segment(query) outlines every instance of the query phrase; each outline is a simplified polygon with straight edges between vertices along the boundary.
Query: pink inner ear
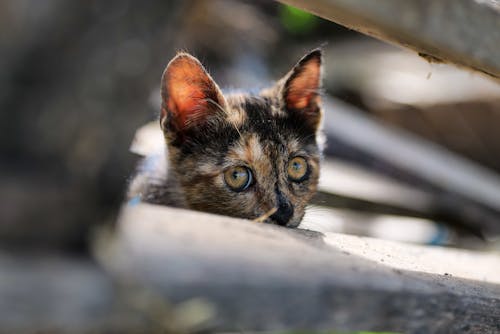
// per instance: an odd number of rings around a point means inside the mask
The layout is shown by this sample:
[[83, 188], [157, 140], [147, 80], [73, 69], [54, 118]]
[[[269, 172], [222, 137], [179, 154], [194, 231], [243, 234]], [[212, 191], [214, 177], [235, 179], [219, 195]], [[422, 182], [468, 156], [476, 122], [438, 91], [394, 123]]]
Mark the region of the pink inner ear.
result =
[[164, 75], [164, 88], [167, 92], [163, 92], [164, 104], [172, 114], [176, 124], [181, 128], [185, 127], [191, 121], [203, 119], [207, 111], [207, 98], [217, 94], [217, 89], [210, 78], [201, 66], [200, 63], [190, 56], [186, 55], [182, 55], [174, 59], [169, 65]]
[[303, 109], [308, 107], [314, 103], [319, 103], [318, 91], [320, 83], [320, 65], [317, 59], [311, 59], [310, 61], [302, 65], [299, 70], [300, 72], [296, 73], [294, 77], [292, 77], [288, 83], [287, 88], [286, 96], [285, 98], [287, 107], [291, 109]]
[[176, 114], [178, 124], [185, 125], [187, 120], [201, 115], [196, 114], [202, 113], [206, 106], [205, 95], [203, 91], [199, 86], [191, 84], [185, 80], [177, 80], [170, 85], [169, 92], [168, 108]]

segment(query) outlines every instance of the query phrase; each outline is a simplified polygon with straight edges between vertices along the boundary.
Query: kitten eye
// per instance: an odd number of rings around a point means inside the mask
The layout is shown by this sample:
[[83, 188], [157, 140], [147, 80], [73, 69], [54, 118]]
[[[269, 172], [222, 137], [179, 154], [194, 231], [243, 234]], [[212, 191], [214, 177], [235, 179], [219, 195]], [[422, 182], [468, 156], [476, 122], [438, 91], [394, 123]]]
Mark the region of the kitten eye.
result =
[[251, 171], [247, 167], [241, 166], [235, 166], [237, 167], [232, 167], [228, 169], [224, 172], [224, 178], [225, 182], [232, 190], [236, 192], [240, 192], [247, 189], [251, 184], [253, 179]]
[[306, 161], [303, 157], [295, 157], [289, 161], [287, 171], [289, 179], [290, 179], [295, 182], [300, 182], [306, 179], [308, 175], [308, 165]]

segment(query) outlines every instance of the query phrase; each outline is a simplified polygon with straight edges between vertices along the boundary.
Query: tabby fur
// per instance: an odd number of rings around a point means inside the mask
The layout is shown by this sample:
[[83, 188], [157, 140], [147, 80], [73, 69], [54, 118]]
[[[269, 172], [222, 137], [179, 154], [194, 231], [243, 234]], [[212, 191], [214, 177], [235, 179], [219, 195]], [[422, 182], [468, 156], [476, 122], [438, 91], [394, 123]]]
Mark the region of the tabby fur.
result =
[[[269, 212], [274, 212], [264, 222], [293, 227], [299, 226], [307, 204], [316, 191], [320, 172], [321, 140], [320, 128], [322, 113], [320, 100], [322, 51], [316, 49], [304, 56], [289, 73], [271, 87], [263, 90], [257, 94], [224, 94], [197, 59], [186, 53], [179, 53], [166, 67], [162, 80], [162, 103], [160, 121], [166, 143], [164, 151], [160, 154], [146, 157], [130, 185], [129, 196], [145, 202], [191, 209], [242, 218], [255, 219]], [[244, 166], [252, 172], [253, 182], [246, 190], [237, 192], [229, 188], [224, 179], [224, 171], [233, 166]], [[304, 158], [308, 165], [305, 179], [300, 182], [291, 181], [287, 173], [288, 161], [297, 156]]]

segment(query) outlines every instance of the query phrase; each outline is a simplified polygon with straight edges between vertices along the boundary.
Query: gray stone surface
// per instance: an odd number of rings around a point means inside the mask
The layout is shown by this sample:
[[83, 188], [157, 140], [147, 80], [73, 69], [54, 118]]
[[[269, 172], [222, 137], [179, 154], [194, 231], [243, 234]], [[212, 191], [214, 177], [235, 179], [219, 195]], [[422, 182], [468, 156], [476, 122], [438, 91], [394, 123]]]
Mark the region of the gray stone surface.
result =
[[0, 333], [59, 333], [118, 332], [123, 333], [134, 332], [146, 328], [140, 312], [136, 311], [126, 303], [110, 278], [92, 260], [51, 254], [12, 254], [1, 252], [0, 257]]
[[124, 208], [116, 230], [99, 234], [95, 244], [95, 254], [100, 264], [88, 259], [50, 254], [0, 254], [0, 333], [75, 333], [102, 332], [131, 333], [182, 332], [200, 330], [227, 331], [290, 330], [295, 329], [348, 331], [359, 330], [391, 331], [409, 333], [499, 333], [500, 326], [500, 254], [484, 253], [411, 245], [331, 233], [324, 234], [300, 229], [289, 229], [248, 221], [171, 208], [140, 204]]
[[500, 331], [500, 259], [499, 255], [435, 248], [411, 246], [377, 240], [332, 234], [324, 236], [300, 230], [292, 230], [240, 220], [181, 210], [147, 205], [140, 205], [124, 209], [115, 240], [98, 247], [101, 261], [117, 279], [129, 278], [174, 303], [201, 299], [215, 310], [215, 315], [208, 324], [217, 330], [278, 330], [304, 328], [319, 330], [380, 330], [406, 332], [494, 333]]

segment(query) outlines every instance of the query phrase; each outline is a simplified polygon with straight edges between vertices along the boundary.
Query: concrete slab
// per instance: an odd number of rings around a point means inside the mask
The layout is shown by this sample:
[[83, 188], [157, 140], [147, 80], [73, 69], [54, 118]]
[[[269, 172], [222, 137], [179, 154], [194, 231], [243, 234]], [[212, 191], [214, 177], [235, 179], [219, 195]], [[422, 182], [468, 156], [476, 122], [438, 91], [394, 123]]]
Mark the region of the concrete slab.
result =
[[126, 278], [146, 287], [162, 298], [174, 303], [201, 299], [215, 311], [208, 325], [217, 330], [279, 330], [303, 328], [314, 330], [378, 330], [404, 332], [494, 333], [500, 331], [500, 257], [495, 254], [412, 246], [385, 241], [334, 234], [323, 235], [302, 230], [293, 230], [236, 219], [177, 209], [140, 204], [123, 210], [115, 241], [100, 247], [101, 261], [118, 280]]

